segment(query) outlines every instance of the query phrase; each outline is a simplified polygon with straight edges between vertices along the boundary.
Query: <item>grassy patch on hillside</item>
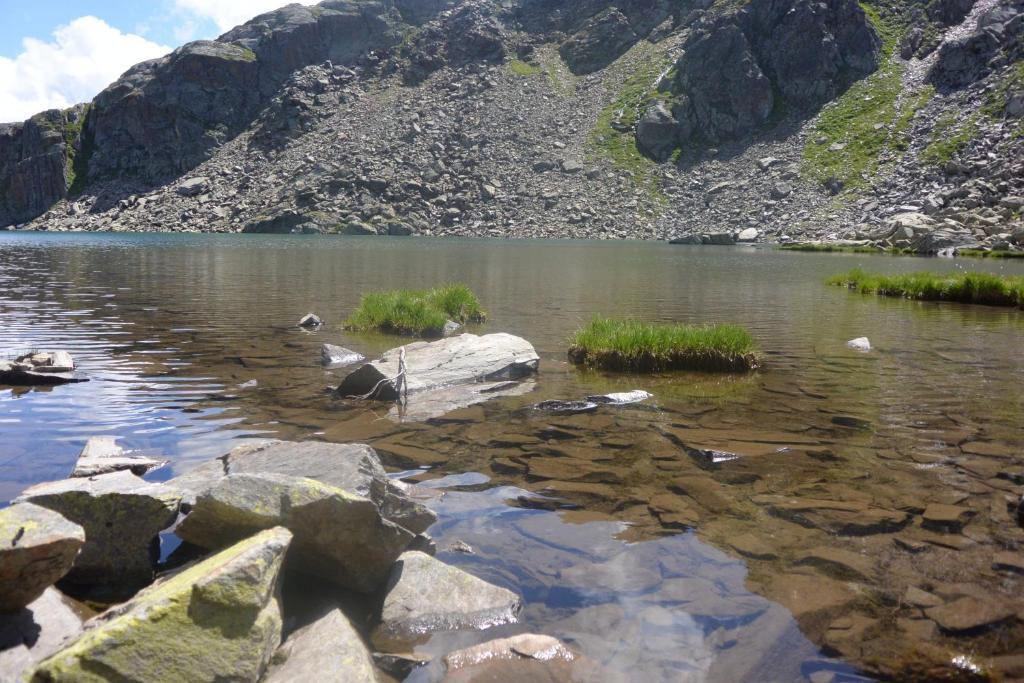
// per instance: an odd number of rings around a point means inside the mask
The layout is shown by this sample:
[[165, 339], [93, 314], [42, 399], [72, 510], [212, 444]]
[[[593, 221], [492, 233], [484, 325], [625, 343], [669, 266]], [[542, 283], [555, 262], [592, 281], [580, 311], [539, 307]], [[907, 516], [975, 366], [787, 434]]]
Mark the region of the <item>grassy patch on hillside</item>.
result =
[[598, 317], [576, 332], [570, 340], [569, 358], [574, 363], [612, 370], [648, 372], [676, 369], [711, 371], [749, 371], [759, 367], [754, 340], [746, 329], [733, 325], [698, 326], [682, 324], [653, 324], [630, 320], [618, 320]]
[[449, 284], [429, 290], [398, 290], [372, 293], [364, 295], [358, 308], [345, 323], [347, 329], [359, 331], [378, 331], [386, 333], [412, 336], [439, 337], [443, 335], [445, 325], [449, 320], [462, 324], [474, 322], [481, 323], [486, 320], [486, 313], [482, 310], [478, 299], [465, 284]]
[[520, 60], [516, 59], [508, 62], [507, 67], [511, 73], [519, 76], [528, 77], [541, 74], [543, 71], [542, 67]]
[[1024, 277], [971, 272], [964, 272], [941, 274], [925, 272], [891, 275], [869, 273], [858, 269], [828, 279], [827, 284], [845, 287], [863, 293], [930, 301], [946, 301], [997, 306], [1024, 306]]
[[975, 114], [970, 115], [963, 121], [959, 121], [956, 112], [949, 112], [940, 118], [933, 127], [928, 144], [921, 153], [920, 158], [925, 164], [942, 165], [950, 161], [964, 149], [977, 134], [979, 116]]
[[906, 132], [914, 115], [933, 97], [934, 91], [929, 85], [914, 93], [903, 93], [904, 65], [894, 56], [902, 32], [898, 26], [882, 18], [874, 8], [862, 3], [862, 7], [882, 41], [882, 50], [879, 68], [876, 72], [855, 83], [832, 103], [824, 108], [818, 117], [815, 134], [804, 150], [803, 172], [805, 176], [822, 183], [837, 181], [846, 190], [854, 190], [863, 186], [876, 172], [883, 154], [888, 148], [903, 152], [908, 146]]
[[651, 199], [660, 203], [667, 201], [654, 174], [656, 164], [641, 153], [637, 147], [635, 127], [645, 107], [652, 101], [667, 94], [658, 93], [655, 82], [669, 64], [667, 56], [659, 53], [638, 59], [636, 68], [626, 80], [615, 99], [602, 110], [589, 136], [589, 144], [596, 153], [612, 162], [614, 166], [629, 173], [637, 186], [643, 188]]

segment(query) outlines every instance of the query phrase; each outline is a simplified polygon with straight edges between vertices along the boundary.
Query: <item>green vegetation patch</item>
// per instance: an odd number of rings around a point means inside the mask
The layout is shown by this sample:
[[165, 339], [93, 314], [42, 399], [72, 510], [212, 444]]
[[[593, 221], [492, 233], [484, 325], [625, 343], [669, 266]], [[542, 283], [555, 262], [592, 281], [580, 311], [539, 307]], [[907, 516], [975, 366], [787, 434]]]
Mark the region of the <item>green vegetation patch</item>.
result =
[[942, 274], [923, 272], [894, 275], [875, 274], [856, 269], [827, 279], [829, 285], [844, 286], [863, 293], [930, 301], [948, 301], [971, 304], [1024, 307], [1024, 277], [972, 272]]
[[615, 99], [602, 109], [589, 136], [589, 144], [597, 154], [611, 161], [615, 167], [629, 173], [637, 186], [644, 189], [652, 200], [662, 204], [667, 202], [654, 171], [657, 165], [641, 153], [637, 146], [635, 127], [642, 113], [649, 103], [660, 98], [671, 97], [671, 94], [658, 92], [656, 88], [659, 77], [669, 65], [669, 56], [659, 53], [638, 59], [636, 68], [626, 81]]
[[569, 359], [574, 363], [610, 370], [644, 372], [671, 370], [723, 371], [728, 372], [755, 370], [759, 363], [753, 338], [745, 329], [734, 325], [720, 325], [698, 326], [682, 324], [651, 324], [633, 320], [620, 320], [597, 317], [574, 334], [570, 341]]
[[1024, 259], [1024, 251], [1009, 251], [995, 250], [973, 249], [957, 249], [957, 256], [973, 258], [1015, 259]]
[[486, 314], [481, 308], [478, 299], [468, 287], [462, 284], [450, 284], [428, 290], [400, 290], [372, 293], [363, 296], [359, 307], [348, 319], [345, 325], [347, 329], [362, 331], [376, 330], [385, 333], [433, 338], [443, 336], [446, 322], [453, 321], [460, 324], [485, 322]]
[[977, 136], [979, 115], [975, 114], [970, 115], [963, 122], [958, 122], [956, 112], [950, 112], [939, 119], [933, 127], [928, 146], [921, 152], [921, 161], [928, 164], [941, 165], [950, 161], [964, 149]]
[[534, 76], [543, 73], [543, 68], [538, 65], [529, 63], [521, 60], [515, 59], [517, 60], [511, 60], [508, 64], [508, 68], [510, 72], [516, 75], [526, 77]]
[[778, 248], [783, 251], [826, 253], [847, 253], [870, 254], [909, 255], [917, 253], [910, 249], [892, 247], [886, 248], [864, 245], [865, 246], [840, 245], [825, 243], [813, 242], [811, 243], [800, 243], [783, 245]]

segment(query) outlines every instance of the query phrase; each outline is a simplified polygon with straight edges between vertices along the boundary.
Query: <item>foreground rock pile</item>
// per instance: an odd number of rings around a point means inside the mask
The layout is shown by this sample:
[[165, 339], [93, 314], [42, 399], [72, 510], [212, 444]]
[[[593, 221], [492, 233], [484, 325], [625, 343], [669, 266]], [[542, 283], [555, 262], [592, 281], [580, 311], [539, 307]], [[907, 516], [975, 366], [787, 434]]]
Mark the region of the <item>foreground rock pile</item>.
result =
[[[287, 681], [310, 677], [335, 681], [376, 681], [377, 670], [363, 635], [364, 620], [339, 605], [339, 594], [365, 594], [377, 606], [373, 642], [380, 661], [404, 657], [416, 640], [437, 631], [472, 631], [515, 622], [521, 606], [519, 596], [434, 559], [426, 531], [436, 517], [412, 497], [416, 491], [395, 485], [386, 475], [375, 452], [369, 446], [274, 442], [258, 446], [245, 446], [166, 483], [146, 483], [128, 469], [33, 486], [0, 515], [0, 660], [6, 680], [57, 681], [108, 680], [192, 680]], [[304, 594], [317, 608], [298, 623], [281, 596], [284, 573], [318, 577], [341, 589], [341, 593]], [[83, 622], [84, 608], [77, 609], [51, 585], [60, 580], [64, 591], [144, 585], [136, 594]], [[155, 576], [159, 533], [172, 529], [201, 558]], [[529, 661], [538, 648], [554, 647], [560, 666], [576, 657], [557, 641], [526, 635], [515, 652], [504, 642], [494, 647]], [[459, 670], [486, 662], [490, 657], [456, 654], [451, 669]]]

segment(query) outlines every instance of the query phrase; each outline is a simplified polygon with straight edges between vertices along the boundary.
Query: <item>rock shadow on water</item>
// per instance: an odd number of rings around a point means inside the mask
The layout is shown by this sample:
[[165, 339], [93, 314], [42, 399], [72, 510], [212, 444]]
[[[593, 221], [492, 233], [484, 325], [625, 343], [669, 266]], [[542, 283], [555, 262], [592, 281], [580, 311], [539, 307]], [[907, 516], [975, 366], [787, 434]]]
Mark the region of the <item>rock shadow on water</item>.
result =
[[[534, 495], [515, 487], [498, 487], [483, 491], [456, 490], [464, 483], [460, 478], [449, 477], [420, 484], [443, 492], [433, 505], [441, 520], [431, 531], [440, 549], [438, 558], [522, 595], [524, 607], [518, 623], [490, 629], [483, 633], [441, 632], [416, 647], [416, 655], [431, 655], [435, 662], [412, 673], [409, 682], [439, 681], [444, 672], [440, 661], [445, 652], [520, 633], [542, 633], [562, 640], [607, 681], [702, 681], [801, 680], [819, 670], [835, 674], [834, 680], [862, 680], [850, 666], [824, 657], [803, 635], [788, 610], [745, 589], [746, 566], [687, 533], [639, 543], [622, 541], [628, 524], [598, 515], [568, 517], [556, 512], [509, 506], [508, 501], [528, 498]], [[457, 552], [457, 542], [473, 547], [474, 553]]]

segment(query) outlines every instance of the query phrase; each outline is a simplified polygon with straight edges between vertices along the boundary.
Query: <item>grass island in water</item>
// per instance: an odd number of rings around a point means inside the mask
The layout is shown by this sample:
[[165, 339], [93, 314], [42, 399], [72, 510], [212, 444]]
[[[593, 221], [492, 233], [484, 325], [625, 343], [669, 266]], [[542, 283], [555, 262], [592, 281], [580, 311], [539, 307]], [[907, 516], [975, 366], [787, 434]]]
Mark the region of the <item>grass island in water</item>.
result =
[[972, 272], [962, 272], [943, 274], [924, 272], [890, 275], [875, 274], [856, 269], [827, 279], [829, 285], [844, 286], [863, 293], [930, 301], [943, 301], [998, 306], [1024, 306], [1024, 277]]
[[653, 372], [666, 370], [735, 371], [749, 371], [757, 368], [759, 364], [753, 339], [745, 329], [734, 325], [716, 325], [700, 326], [681, 324], [653, 324], [630, 320], [617, 320], [598, 317], [572, 335], [568, 358], [574, 363], [610, 370]]
[[427, 290], [398, 290], [372, 293], [364, 295], [358, 308], [346, 321], [345, 328], [358, 331], [373, 331], [410, 336], [443, 337], [446, 322], [452, 321], [462, 325], [468, 323], [483, 323], [486, 319], [486, 314], [482, 309], [477, 298], [467, 286], [462, 284], [449, 284]]

